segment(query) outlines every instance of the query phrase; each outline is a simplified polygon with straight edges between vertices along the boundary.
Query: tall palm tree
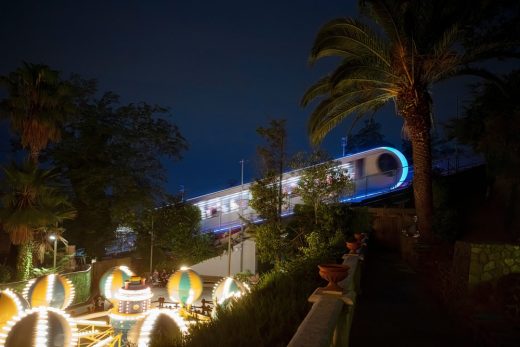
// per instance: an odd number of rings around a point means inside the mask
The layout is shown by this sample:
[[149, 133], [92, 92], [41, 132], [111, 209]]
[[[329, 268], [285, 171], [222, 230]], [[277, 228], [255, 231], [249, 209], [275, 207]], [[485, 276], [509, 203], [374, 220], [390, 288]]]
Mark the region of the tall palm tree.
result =
[[431, 224], [433, 210], [431, 176], [431, 152], [432, 104], [431, 87], [435, 83], [457, 75], [471, 74], [489, 78], [494, 76], [483, 69], [476, 68], [473, 64], [498, 55], [506, 56], [514, 46], [498, 42], [487, 43], [481, 42], [471, 49], [465, 49], [461, 43], [467, 27], [461, 21], [471, 17], [456, 11], [453, 4], [444, 1], [366, 0], [359, 3], [366, 20], [343, 18], [333, 20], [320, 29], [309, 57], [312, 64], [322, 57], [333, 56], [341, 58], [338, 68], [309, 88], [301, 101], [304, 107], [317, 98], [322, 99], [310, 116], [308, 130], [312, 143], [319, 143], [327, 133], [347, 117], [357, 120], [366, 114], [371, 114], [390, 101], [394, 102], [397, 114], [404, 119], [404, 133], [411, 141], [413, 152], [414, 174], [414, 195], [421, 235], [426, 242], [433, 239]]
[[48, 143], [58, 141], [61, 136], [61, 126], [68, 115], [73, 112], [72, 91], [69, 84], [60, 80], [58, 71], [52, 70], [48, 66], [39, 64], [32, 64], [24, 62], [21, 67], [8, 75], [0, 77], [0, 82], [8, 91], [9, 97], [1, 102], [0, 107], [5, 118], [9, 118], [12, 128], [20, 137], [22, 147], [29, 150], [29, 158], [37, 164], [40, 152], [47, 147]]
[[74, 218], [75, 212], [67, 198], [55, 183], [56, 173], [52, 171], [39, 169], [31, 162], [27, 162], [20, 166], [13, 164], [4, 169], [4, 179], [0, 201], [0, 222], [5, 230], [9, 233], [12, 244], [20, 245], [17, 263], [18, 276], [25, 281], [30, 274], [34, 245], [33, 240], [39, 236], [47, 233], [49, 229], [56, 228], [64, 220]]

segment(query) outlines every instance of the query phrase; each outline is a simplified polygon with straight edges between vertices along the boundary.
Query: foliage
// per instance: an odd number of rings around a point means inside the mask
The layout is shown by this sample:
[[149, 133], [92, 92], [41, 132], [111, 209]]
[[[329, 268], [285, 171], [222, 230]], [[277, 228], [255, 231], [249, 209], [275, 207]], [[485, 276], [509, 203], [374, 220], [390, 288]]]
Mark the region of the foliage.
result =
[[[152, 217], [153, 221], [154, 242], [155, 248], [160, 250], [159, 254], [154, 255], [156, 267], [176, 269], [183, 265], [190, 264], [194, 264], [217, 255], [217, 250], [213, 243], [213, 236], [210, 234], [202, 234], [200, 231], [200, 212], [198, 208], [190, 204], [180, 202], [173, 198], [166, 206], [156, 209], [152, 212], [144, 214], [141, 222], [136, 229], [139, 233], [142, 239], [150, 239], [148, 234], [152, 229]], [[141, 252], [146, 252], [149, 246], [149, 242], [143, 242], [147, 247]]]
[[266, 146], [257, 148], [262, 164], [262, 170], [263, 177], [257, 180], [252, 184], [250, 189], [252, 196], [249, 204], [263, 220], [262, 225], [249, 224], [247, 229], [255, 238], [258, 256], [261, 261], [271, 263], [275, 263], [284, 257], [285, 243], [284, 237], [285, 233], [285, 228], [281, 218], [282, 209], [287, 205], [287, 193], [282, 190], [282, 178], [285, 165], [286, 157], [284, 146], [286, 141], [285, 120], [273, 120], [268, 128], [258, 128], [257, 131], [267, 142]]
[[257, 255], [260, 262], [273, 264], [282, 259], [287, 254], [287, 243], [283, 236], [286, 231], [283, 225], [278, 223], [263, 223], [259, 225], [250, 225], [247, 230], [254, 235], [255, 239]]
[[323, 283], [319, 278], [317, 266], [323, 259], [300, 257], [289, 262], [280, 263], [278, 268], [261, 276], [259, 284], [254, 287], [252, 292], [234, 304], [232, 310], [221, 310], [217, 319], [207, 324], [193, 325], [190, 329], [190, 334], [183, 346], [286, 346], [309, 309], [307, 299], [314, 289]]
[[356, 232], [367, 233], [371, 232], [372, 228], [372, 216], [369, 211], [367, 207], [356, 207], [352, 208], [349, 208], [348, 218], [349, 222], [348, 228], [351, 235], [352, 235]]
[[342, 245], [345, 239], [343, 233], [338, 229], [333, 235], [334, 236], [328, 238], [321, 233], [315, 231], [311, 232], [305, 236], [305, 243], [307, 244], [299, 249], [302, 254], [305, 258], [312, 259], [317, 259], [326, 257], [328, 252], [335, 247]]
[[72, 283], [75, 289], [75, 295], [74, 300], [72, 304], [84, 303], [88, 301], [91, 295], [92, 268], [88, 269], [90, 270], [69, 273], [65, 275]]
[[59, 72], [51, 69], [47, 65], [24, 63], [21, 67], [8, 75], [0, 77], [0, 82], [8, 91], [9, 97], [0, 103], [0, 107], [4, 118], [9, 118], [12, 128], [20, 137], [20, 142], [23, 148], [29, 149], [31, 161], [36, 164], [41, 151], [45, 149], [49, 142], [56, 142], [61, 138], [61, 126], [74, 111], [73, 102], [73, 90], [69, 83], [60, 80]]
[[520, 140], [518, 135], [520, 131], [520, 106], [518, 102], [520, 98], [520, 69], [505, 76], [502, 86], [492, 83], [479, 84], [473, 88], [474, 100], [470, 106], [465, 110], [465, 116], [450, 123], [449, 128], [452, 134], [462, 142], [471, 146], [475, 152], [483, 154], [493, 175], [501, 175], [505, 177], [517, 179], [520, 168]]
[[381, 132], [381, 124], [376, 121], [373, 117], [364, 120], [364, 126], [357, 131], [356, 134], [352, 135], [349, 134], [347, 144], [347, 152], [357, 152], [374, 148], [380, 146], [389, 144], [384, 140], [384, 136]]
[[303, 167], [297, 186], [294, 190], [294, 194], [301, 197], [303, 203], [313, 208], [314, 216], [314, 223], [317, 227], [321, 216], [327, 208], [327, 204], [338, 202], [340, 197], [350, 194], [354, 190], [354, 185], [345, 170], [339, 167], [340, 163], [335, 161], [328, 160], [324, 161], [324, 154], [321, 152], [315, 152], [309, 155], [302, 153], [297, 154], [293, 160], [293, 166], [298, 167]]
[[285, 120], [271, 120], [270, 126], [266, 128], [262, 127], [257, 128], [257, 133], [268, 143], [264, 146], [258, 146], [258, 154], [262, 163], [261, 170], [263, 178], [268, 180], [264, 183], [277, 187], [278, 192], [277, 195], [277, 218], [280, 219], [283, 205], [284, 205], [284, 198], [282, 188], [282, 180], [283, 174], [286, 164], [286, 159], [285, 146], [287, 135], [285, 127]]
[[0, 219], [5, 230], [9, 233], [11, 241], [16, 245], [20, 245], [17, 261], [17, 273], [20, 279], [27, 279], [30, 274], [33, 261], [33, 251], [38, 256], [37, 260], [42, 261], [45, 248], [49, 245], [47, 238], [52, 232], [58, 236], [64, 231], [59, 226], [65, 220], [74, 218], [75, 212], [68, 200], [68, 196], [63, 193], [63, 188], [57, 180], [57, 171], [39, 169], [31, 162], [26, 162], [22, 165], [13, 164], [4, 169], [5, 178], [2, 184], [2, 192], [0, 212]]
[[341, 18], [330, 21], [318, 32], [310, 57], [311, 64], [326, 56], [337, 56], [341, 59], [338, 68], [308, 89], [302, 100], [304, 107], [317, 98], [322, 99], [312, 113], [308, 123], [308, 130], [312, 142], [317, 143], [332, 129], [348, 117], [355, 120], [367, 114], [372, 114], [388, 102], [394, 101], [397, 113], [404, 119], [404, 131], [412, 143], [414, 166], [414, 194], [421, 235], [428, 241], [432, 236], [431, 221], [433, 210], [430, 134], [432, 122], [432, 98], [429, 90], [433, 84], [457, 75], [472, 74], [482, 77], [493, 78], [492, 74], [474, 64], [495, 57], [516, 57], [518, 52], [518, 45], [511, 42], [508, 37], [495, 37], [492, 42], [483, 38], [479, 41], [464, 41], [469, 28], [474, 28], [479, 17], [480, 5], [474, 6], [463, 2], [437, 1], [406, 1], [362, 0], [359, 5], [364, 19]]
[[64, 188], [58, 184], [56, 171], [39, 169], [33, 164], [27, 161], [22, 165], [13, 164], [4, 168], [5, 179], [2, 185], [2, 192], [0, 216], [5, 230], [9, 233], [12, 243], [17, 245], [33, 239], [35, 232], [45, 232], [49, 229], [55, 229], [64, 220], [75, 217], [75, 212], [71, 207], [66, 195], [60, 190]]
[[16, 276], [17, 280], [24, 281], [29, 279], [31, 275], [33, 263], [33, 243], [29, 240], [19, 245], [18, 250], [16, 266]]
[[64, 224], [75, 243], [80, 242], [91, 255], [102, 255], [103, 245], [114, 236], [114, 232], [119, 225], [133, 226], [140, 212], [153, 206], [155, 201], [166, 199], [163, 184], [165, 180], [165, 170], [161, 162], [168, 159], [177, 160], [187, 147], [186, 142], [179, 130], [168, 118], [168, 110], [162, 107], [145, 103], [121, 105], [116, 94], [109, 92], [102, 95], [98, 100], [95, 96], [97, 92], [96, 83], [75, 77], [72, 82], [78, 91], [77, 104], [77, 117], [66, 124], [62, 141], [47, 152], [47, 157], [53, 165], [57, 167], [70, 183], [73, 191], [73, 202], [78, 212], [77, 219]]
[[0, 283], [5, 283], [11, 280], [12, 276], [12, 270], [9, 266], [2, 264], [0, 264]]

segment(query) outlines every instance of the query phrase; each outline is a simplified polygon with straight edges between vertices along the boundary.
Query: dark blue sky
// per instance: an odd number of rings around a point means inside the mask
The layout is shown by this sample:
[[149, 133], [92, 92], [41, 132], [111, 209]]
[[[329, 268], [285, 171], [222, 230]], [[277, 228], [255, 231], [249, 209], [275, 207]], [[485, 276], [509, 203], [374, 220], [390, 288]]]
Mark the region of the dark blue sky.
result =
[[[246, 181], [254, 175], [256, 146], [260, 143], [255, 128], [266, 125], [269, 119], [286, 118], [289, 134], [289, 153], [309, 149], [305, 121], [312, 108], [300, 109], [299, 101], [307, 87], [332, 68], [332, 61], [325, 61], [312, 68], [307, 65], [308, 54], [319, 26], [336, 17], [357, 15], [357, 1], [335, 0], [319, 1], [301, 0], [297, 1], [86, 1], [13, 1], [3, 5], [0, 14], [0, 41], [3, 47], [0, 60], [0, 74], [5, 74], [17, 68], [22, 60], [46, 64], [62, 72], [65, 78], [73, 72], [88, 78], [98, 78], [101, 92], [111, 90], [120, 94], [123, 102], [144, 101], [170, 107], [174, 122], [178, 125], [191, 146], [181, 162], [165, 163], [168, 170], [168, 190], [174, 193], [182, 183], [190, 197], [226, 187], [230, 179], [240, 180], [240, 158], [249, 160], [245, 170]], [[442, 84], [434, 90], [435, 110], [440, 120], [454, 114], [457, 95], [464, 95], [464, 83], [459, 81]], [[382, 124], [387, 140], [399, 145], [401, 122], [390, 106], [380, 112], [376, 118]], [[350, 126], [349, 121], [329, 135], [322, 145], [334, 156], [340, 155], [340, 138]], [[5, 128], [2, 133], [2, 151], [8, 150]]]

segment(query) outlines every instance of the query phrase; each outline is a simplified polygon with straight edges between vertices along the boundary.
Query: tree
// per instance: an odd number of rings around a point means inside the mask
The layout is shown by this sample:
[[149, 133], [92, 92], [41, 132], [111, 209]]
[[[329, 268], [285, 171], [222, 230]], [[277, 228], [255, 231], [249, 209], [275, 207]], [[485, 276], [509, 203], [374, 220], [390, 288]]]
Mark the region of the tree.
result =
[[483, 154], [493, 175], [506, 177], [517, 180], [520, 167], [520, 142], [518, 134], [520, 133], [520, 107], [518, 103], [520, 96], [520, 69], [505, 76], [503, 86], [499, 86], [493, 83], [482, 83], [473, 87], [474, 102], [466, 108], [464, 117], [451, 121], [448, 128], [452, 135], [462, 142], [471, 146], [476, 153]]
[[350, 179], [346, 171], [339, 166], [340, 162], [329, 160], [323, 152], [316, 151], [308, 155], [302, 153], [298, 153], [293, 160], [293, 166], [296, 168], [303, 168], [297, 186], [294, 191], [295, 195], [300, 196], [304, 204], [309, 206], [313, 209], [315, 227], [318, 226], [321, 212], [326, 210], [328, 204], [337, 203], [341, 196], [347, 195], [353, 191], [354, 185]]
[[364, 125], [356, 134], [348, 136], [347, 148], [349, 152], [361, 151], [388, 144], [384, 140], [384, 136], [381, 132], [381, 124], [375, 121], [374, 118], [370, 118], [364, 121]]
[[281, 218], [282, 207], [283, 203], [282, 184], [283, 172], [285, 168], [286, 162], [285, 144], [287, 135], [285, 128], [285, 120], [271, 120], [269, 128], [258, 127], [257, 132], [263, 139], [267, 141], [267, 146], [258, 148], [258, 153], [262, 162], [262, 173], [264, 178], [278, 175], [278, 180], [277, 184], [278, 190], [278, 200], [277, 204], [278, 208], [278, 218]]
[[161, 249], [164, 257], [162, 260], [163, 265], [167, 264], [174, 268], [178, 268], [182, 265], [191, 265], [216, 255], [216, 248], [213, 244], [213, 234], [200, 234], [200, 224], [201, 218], [199, 209], [193, 205], [181, 202], [177, 199], [171, 198], [166, 206], [156, 209], [151, 213], [144, 214], [139, 229], [141, 235], [148, 239], [149, 237], [148, 232], [152, 229], [150, 224], [153, 213], [153, 229], [155, 237], [154, 245]]
[[[501, 216], [506, 230], [514, 235], [514, 231], [519, 229], [515, 226], [515, 220], [520, 224], [518, 214], [520, 210], [518, 200], [520, 181], [517, 174], [520, 170], [520, 140], [518, 135], [520, 131], [520, 107], [518, 103], [520, 96], [520, 70], [516, 70], [504, 77], [502, 87], [492, 83], [484, 83], [474, 86], [473, 93], [475, 98], [471, 105], [466, 108], [464, 117], [452, 121], [448, 127], [451, 134], [463, 143], [471, 146], [474, 151], [485, 156], [488, 172], [494, 180], [491, 199], [496, 196], [504, 206], [501, 212]], [[516, 232], [516, 237], [520, 234]]]
[[80, 92], [76, 100], [77, 108], [77, 117], [67, 123], [63, 133], [63, 140], [49, 150], [46, 157], [71, 184], [73, 195], [73, 203], [78, 211], [77, 219], [65, 223], [71, 240], [84, 246], [91, 255], [101, 255], [104, 250], [103, 244], [114, 236], [114, 232], [119, 225], [127, 225], [131, 227], [137, 222], [137, 217], [141, 211], [148, 209], [166, 198], [164, 187], [165, 177], [164, 160], [179, 160], [183, 151], [187, 148], [187, 144], [176, 125], [169, 120], [168, 110], [162, 107], [145, 103], [121, 105], [118, 96], [113, 93], [106, 93], [98, 99], [95, 97], [97, 90], [95, 81], [88, 81], [75, 77], [72, 83]]
[[463, 41], [466, 35], [480, 17], [481, 7], [463, 2], [437, 1], [400, 1], [366, 0], [360, 2], [361, 12], [369, 23], [351, 18], [339, 18], [328, 23], [318, 32], [310, 57], [311, 63], [327, 56], [337, 56], [341, 58], [338, 68], [331, 74], [321, 79], [306, 92], [302, 100], [304, 107], [317, 98], [324, 98], [311, 114], [308, 125], [311, 142], [318, 143], [332, 129], [347, 117], [359, 118], [368, 113], [372, 113], [390, 101], [394, 101], [397, 113], [404, 119], [404, 131], [411, 141], [413, 151], [414, 173], [414, 196], [421, 236], [426, 242], [432, 239], [432, 224], [433, 202], [432, 198], [431, 135], [432, 98], [430, 91], [433, 84], [457, 75], [471, 74], [493, 79], [492, 74], [474, 64], [490, 58], [516, 56], [518, 46], [515, 42], [500, 40], [488, 41], [484, 35], [480, 41]]
[[12, 128], [20, 137], [20, 142], [22, 147], [29, 150], [29, 157], [33, 163], [37, 163], [41, 151], [46, 148], [49, 142], [57, 142], [61, 136], [61, 127], [74, 110], [72, 99], [73, 91], [69, 84], [60, 80], [59, 72], [41, 64], [32, 64], [24, 62], [21, 67], [8, 75], [0, 77], [0, 83], [7, 89], [9, 97], [0, 103], [3, 117], [9, 118]]
[[65, 220], [75, 218], [75, 212], [69, 203], [67, 195], [63, 194], [56, 180], [57, 176], [55, 171], [38, 169], [32, 162], [27, 162], [20, 166], [14, 164], [4, 169], [5, 178], [3, 184], [0, 214], [0, 220], [4, 228], [9, 233], [12, 244], [20, 245], [17, 262], [17, 271], [19, 279], [24, 280], [30, 276], [30, 271], [32, 266], [33, 242], [34, 238], [41, 239], [41, 235], [45, 235], [44, 243], [49, 232], [56, 232], [58, 236], [64, 230], [58, 227]]
[[285, 233], [285, 228], [282, 222], [281, 217], [283, 207], [286, 203], [287, 194], [283, 193], [282, 186], [283, 171], [286, 164], [285, 142], [286, 142], [285, 120], [272, 120], [268, 128], [259, 127], [257, 131], [267, 142], [266, 146], [257, 148], [262, 166], [261, 168], [262, 178], [256, 180], [251, 186], [252, 199], [250, 200], [249, 204], [263, 220], [262, 225], [257, 226], [251, 223], [248, 229], [254, 234], [257, 246], [258, 254], [261, 261], [270, 262], [277, 262], [282, 258], [284, 251], [284, 244], [283, 236]]
[[278, 185], [278, 176], [271, 175], [261, 179], [257, 180], [252, 184], [250, 189], [252, 197], [248, 205], [253, 208], [262, 220], [262, 224], [256, 225], [250, 223], [248, 229], [255, 237], [256, 245], [259, 259], [264, 262], [271, 262], [276, 263], [281, 259], [284, 252], [285, 244], [283, 236], [285, 233], [285, 228], [281, 220], [279, 209], [280, 197], [282, 201], [282, 208], [286, 203], [287, 195], [284, 193], [280, 196]]

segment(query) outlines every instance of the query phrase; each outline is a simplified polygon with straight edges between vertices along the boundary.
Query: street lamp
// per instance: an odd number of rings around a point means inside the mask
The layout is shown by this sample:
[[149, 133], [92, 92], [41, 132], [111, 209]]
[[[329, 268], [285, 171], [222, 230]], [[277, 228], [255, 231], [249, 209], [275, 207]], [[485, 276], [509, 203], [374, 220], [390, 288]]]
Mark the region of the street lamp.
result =
[[52, 233], [49, 237], [49, 241], [50, 240], [54, 242], [54, 247], [53, 262], [53, 266], [54, 270], [56, 268], [57, 250], [57, 236], [53, 234]]
[[244, 244], [244, 226], [242, 218], [243, 216], [243, 203], [244, 199], [243, 199], [244, 177], [244, 159], [243, 159], [239, 162], [241, 165], [241, 180], [240, 201], [240, 218], [241, 222], [240, 237], [240, 252], [241, 250], [240, 257], [240, 272], [244, 271], [243, 270]]
[[153, 255], [154, 237], [154, 219], [153, 212], [155, 211], [152, 211], [151, 224], [151, 230], [149, 233], [151, 238], [150, 239], [150, 267], [149, 272], [150, 270], [150, 276], [153, 276]]

